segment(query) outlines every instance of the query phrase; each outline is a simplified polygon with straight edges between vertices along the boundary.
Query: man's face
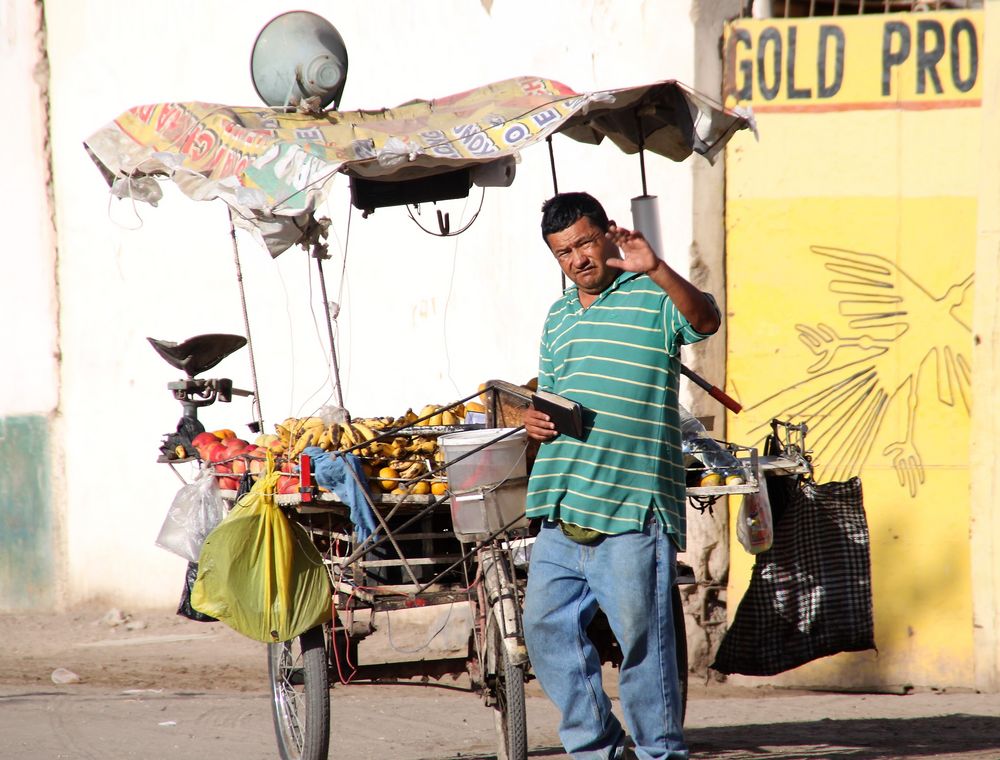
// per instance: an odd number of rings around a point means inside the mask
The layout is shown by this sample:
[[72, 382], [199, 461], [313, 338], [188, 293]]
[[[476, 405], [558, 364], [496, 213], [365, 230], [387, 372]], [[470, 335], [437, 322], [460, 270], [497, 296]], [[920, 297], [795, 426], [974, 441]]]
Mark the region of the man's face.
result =
[[590, 295], [596, 295], [603, 292], [615, 279], [621, 271], [607, 266], [607, 259], [618, 256], [618, 249], [592, 221], [586, 217], [582, 217], [569, 227], [547, 236], [546, 240], [562, 270], [571, 281], [578, 286], [580, 292]]

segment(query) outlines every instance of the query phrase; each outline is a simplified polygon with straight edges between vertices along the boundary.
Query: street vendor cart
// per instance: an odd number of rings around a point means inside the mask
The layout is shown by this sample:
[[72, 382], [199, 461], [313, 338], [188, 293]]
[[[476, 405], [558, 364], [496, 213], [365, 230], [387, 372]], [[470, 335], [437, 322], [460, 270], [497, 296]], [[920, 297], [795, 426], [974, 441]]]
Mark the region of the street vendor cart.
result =
[[[306, 534], [328, 573], [331, 605], [328, 621], [287, 639], [269, 643], [268, 664], [275, 728], [283, 760], [321, 760], [328, 756], [331, 718], [330, 685], [464, 675], [496, 717], [499, 758], [521, 760], [527, 756], [524, 686], [531, 674], [521, 626], [521, 605], [532, 538], [524, 513], [524, 492], [532, 454], [516, 411], [530, 399], [524, 388], [496, 381], [451, 404], [391, 418], [352, 419], [343, 408], [331, 315], [326, 314], [338, 414], [278, 424], [289, 436], [258, 444], [258, 450], [193, 451], [197, 406], [244, 392], [255, 398], [255, 431], [267, 436], [256, 389], [242, 392], [227, 381], [202, 381], [195, 373], [170, 387], [187, 412], [163, 454], [169, 464], [197, 457], [215, 474], [228, 502], [240, 505], [240, 488], [260, 477], [262, 466], [282, 468], [272, 499], [283, 515]], [[674, 81], [596, 93], [578, 93], [548, 79], [524, 76], [437, 101], [415, 101], [384, 111], [323, 112], [306, 98], [296, 107], [238, 108], [195, 103], [154, 105], [131, 109], [87, 140], [85, 146], [119, 197], [156, 200], [155, 179], [172, 178], [183, 192], [199, 199], [222, 198], [229, 206], [231, 223], [251, 229], [274, 257], [297, 243], [311, 252], [327, 302], [323, 269], [328, 221], [314, 216], [332, 182], [343, 173], [350, 177], [352, 205], [367, 213], [383, 205], [408, 205], [467, 196], [472, 185], [509, 186], [518, 152], [560, 133], [594, 145], [607, 137], [626, 153], [652, 152], [680, 161], [695, 151], [711, 159], [749, 119], [729, 112]], [[744, 482], [701, 494], [706, 497], [756, 490], [756, 452], [746, 449]], [[356, 494], [352, 502], [324, 482], [324, 467], [354, 461], [337, 481]], [[680, 674], [687, 674], [680, 597], [674, 592]], [[615, 662], [614, 638], [597, 626], [593, 632], [607, 661]], [[232, 161], [199, 149], [203, 135], [212, 135]], [[440, 234], [453, 234], [439, 212]], [[243, 346], [235, 340], [222, 355]]]

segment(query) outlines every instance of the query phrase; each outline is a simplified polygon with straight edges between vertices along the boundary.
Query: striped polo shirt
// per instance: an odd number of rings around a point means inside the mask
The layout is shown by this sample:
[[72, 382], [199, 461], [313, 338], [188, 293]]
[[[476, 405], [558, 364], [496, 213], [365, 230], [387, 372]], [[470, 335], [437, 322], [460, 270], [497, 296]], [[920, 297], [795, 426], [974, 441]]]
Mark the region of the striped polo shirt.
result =
[[573, 399], [584, 407], [584, 440], [562, 435], [542, 444], [532, 469], [527, 494], [527, 517], [560, 520], [610, 534], [642, 529], [651, 508], [682, 550], [685, 544], [685, 482], [677, 401], [680, 347], [708, 337], [696, 331], [664, 292], [647, 276], [624, 271], [586, 310], [580, 305], [576, 287], [568, 289], [550, 310], [544, 326], [540, 349], [539, 388]]

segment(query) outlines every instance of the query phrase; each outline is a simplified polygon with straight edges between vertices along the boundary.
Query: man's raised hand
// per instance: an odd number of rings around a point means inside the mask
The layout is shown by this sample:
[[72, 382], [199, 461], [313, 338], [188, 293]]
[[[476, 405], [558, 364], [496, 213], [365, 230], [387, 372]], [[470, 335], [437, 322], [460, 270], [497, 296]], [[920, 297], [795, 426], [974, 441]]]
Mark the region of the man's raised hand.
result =
[[641, 232], [621, 228], [611, 222], [606, 236], [622, 251], [623, 258], [618, 259], [610, 258], [606, 262], [608, 266], [628, 271], [648, 274], [659, 266], [659, 259]]

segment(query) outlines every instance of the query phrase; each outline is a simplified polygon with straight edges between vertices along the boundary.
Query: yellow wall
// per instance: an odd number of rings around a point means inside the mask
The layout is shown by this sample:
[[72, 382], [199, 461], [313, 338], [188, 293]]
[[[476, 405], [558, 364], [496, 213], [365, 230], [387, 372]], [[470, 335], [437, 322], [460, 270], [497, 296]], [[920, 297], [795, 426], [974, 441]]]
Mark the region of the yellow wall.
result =
[[[1000, 691], [1000, 505], [1000, 418], [996, 412], [1000, 407], [1000, 304], [995, 296], [1000, 289], [1000, 144], [995, 139], [983, 141], [980, 175], [979, 217], [976, 268], [979, 292], [988, 296], [976, 299], [974, 318], [973, 381], [974, 399], [971, 445], [972, 487], [972, 558], [976, 688], [986, 691]], [[982, 114], [983, 134], [995, 134], [1000, 120], [1000, 46], [993, 45], [985, 51]], [[985, 7], [985, 38], [994, 39], [1000, 32], [1000, 1], [990, 0]]]
[[[729, 419], [729, 439], [743, 443], [761, 440], [772, 417], [807, 423], [819, 481], [862, 477], [871, 537], [876, 643], [880, 652], [829, 657], [771, 680], [784, 683], [868, 687], [973, 685], [973, 648], [969, 478], [972, 324], [980, 156], [983, 12], [942, 12], [876, 16], [735, 22], [727, 32], [727, 105], [753, 106], [761, 139], [738, 134], [727, 153], [728, 391], [744, 404], [744, 412]], [[731, 615], [748, 582], [751, 559], [734, 544], [729, 600]]]

